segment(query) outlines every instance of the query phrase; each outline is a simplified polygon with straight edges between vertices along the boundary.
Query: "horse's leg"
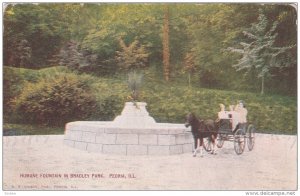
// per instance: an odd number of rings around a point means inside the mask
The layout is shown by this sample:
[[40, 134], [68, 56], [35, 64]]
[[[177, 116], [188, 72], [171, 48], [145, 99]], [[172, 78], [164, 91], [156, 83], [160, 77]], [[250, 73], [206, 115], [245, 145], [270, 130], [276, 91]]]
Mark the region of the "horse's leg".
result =
[[203, 137], [200, 137], [200, 156], [203, 157]]
[[216, 136], [213, 134], [211, 136], [212, 146], [212, 150], [211, 154], [216, 154], [215, 145]]
[[198, 137], [194, 137], [194, 151], [193, 156], [195, 157], [197, 153], [198, 145]]

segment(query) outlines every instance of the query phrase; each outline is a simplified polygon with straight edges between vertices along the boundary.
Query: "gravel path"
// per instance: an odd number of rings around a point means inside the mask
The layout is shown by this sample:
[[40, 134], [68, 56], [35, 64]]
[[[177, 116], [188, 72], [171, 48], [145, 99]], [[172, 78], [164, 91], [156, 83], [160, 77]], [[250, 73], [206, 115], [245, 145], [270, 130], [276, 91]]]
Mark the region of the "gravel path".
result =
[[250, 152], [246, 149], [244, 153], [239, 156], [235, 154], [232, 142], [225, 142], [223, 148], [218, 150], [218, 155], [207, 154], [203, 157], [192, 157], [192, 153], [179, 155], [165, 156], [123, 156], [99, 154], [82, 151], [63, 145], [63, 135], [29, 136], [3, 136], [3, 190], [10, 190], [297, 190], [297, 136], [256, 134], [256, 143], [254, 149]]

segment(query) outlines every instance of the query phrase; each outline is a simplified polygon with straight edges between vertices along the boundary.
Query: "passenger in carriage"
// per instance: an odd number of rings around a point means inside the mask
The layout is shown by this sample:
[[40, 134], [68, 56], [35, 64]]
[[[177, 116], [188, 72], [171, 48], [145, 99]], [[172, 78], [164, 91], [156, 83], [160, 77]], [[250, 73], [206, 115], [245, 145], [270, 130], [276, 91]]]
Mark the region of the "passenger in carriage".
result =
[[243, 101], [241, 99], [238, 104], [237, 104], [235, 108], [235, 112], [237, 112], [238, 116], [237, 121], [238, 119], [238, 123], [236, 128], [235, 129], [236, 132], [236, 129], [240, 128], [244, 128], [245, 125], [246, 127], [247, 119], [247, 114], [248, 112]]
[[225, 111], [225, 106], [224, 104], [220, 104], [220, 108], [221, 110], [222, 111], [218, 112], [218, 118], [216, 122], [217, 122], [219, 127], [222, 127], [222, 129], [232, 129], [232, 111]]
[[237, 111], [235, 111], [235, 107], [234, 105], [230, 105], [229, 108], [230, 108], [230, 112], [231, 116], [230, 117], [231, 127], [232, 131], [235, 131], [238, 125], [239, 121], [239, 115]]
[[248, 112], [243, 101], [238, 101], [240, 102], [236, 105], [235, 110], [235, 111], [239, 113], [239, 123], [247, 123], [247, 114]]
[[223, 119], [228, 119], [230, 124], [229, 125], [232, 131], [234, 132], [239, 128], [243, 128], [247, 122], [247, 109], [246, 109], [243, 101], [239, 101], [237, 105], [236, 106], [232, 105], [229, 106], [230, 111], [225, 111], [225, 108], [224, 104], [220, 104], [220, 112], [218, 112], [218, 118], [217, 122], [218, 122]]
[[225, 105], [223, 104], [219, 104], [220, 108], [220, 112], [218, 112], [218, 119], [221, 120], [219, 119], [224, 119], [229, 118], [227, 116], [227, 112], [225, 110]]

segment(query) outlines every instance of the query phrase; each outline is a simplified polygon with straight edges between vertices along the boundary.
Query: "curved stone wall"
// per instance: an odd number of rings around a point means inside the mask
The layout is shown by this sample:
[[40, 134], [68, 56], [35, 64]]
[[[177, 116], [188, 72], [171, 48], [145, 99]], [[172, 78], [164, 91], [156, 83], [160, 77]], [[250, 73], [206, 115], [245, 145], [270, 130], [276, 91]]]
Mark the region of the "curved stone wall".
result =
[[108, 154], [133, 155], [169, 155], [187, 153], [191, 153], [193, 149], [193, 138], [190, 129], [185, 128], [183, 124], [178, 124], [156, 123], [152, 128], [124, 128], [116, 127], [113, 122], [85, 121], [70, 122], [66, 125], [64, 143], [69, 146], [86, 151]]

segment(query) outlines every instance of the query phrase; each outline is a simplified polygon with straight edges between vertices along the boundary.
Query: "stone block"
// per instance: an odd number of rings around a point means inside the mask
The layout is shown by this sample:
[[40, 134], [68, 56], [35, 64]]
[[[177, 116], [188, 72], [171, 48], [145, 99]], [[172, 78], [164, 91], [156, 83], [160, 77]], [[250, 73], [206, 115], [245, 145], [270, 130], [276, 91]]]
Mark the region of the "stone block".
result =
[[169, 146], [148, 146], [148, 155], [169, 155], [170, 153], [170, 151]]
[[68, 127], [67, 130], [76, 131], [84, 131], [86, 128], [87, 127], [79, 124], [73, 124], [69, 126], [66, 127]]
[[147, 155], [148, 149], [146, 145], [127, 145], [127, 155]]
[[185, 144], [186, 143], [185, 140], [185, 135], [183, 134], [179, 134], [175, 136], [176, 145], [177, 144]]
[[64, 139], [69, 140], [71, 139], [71, 136], [72, 134], [70, 130], [65, 130], [64, 133]]
[[189, 153], [193, 152], [193, 145], [195, 144], [191, 143], [189, 144], [183, 144], [183, 153]]
[[170, 134], [180, 134], [186, 132], [182, 129], [169, 129], [168, 132]]
[[102, 152], [106, 154], [113, 154], [126, 155], [127, 151], [127, 146], [125, 145], [103, 145], [103, 149]]
[[100, 144], [88, 143], [87, 147], [87, 151], [90, 152], [102, 152], [102, 144]]
[[116, 144], [138, 144], [138, 135], [136, 134], [117, 134]]
[[123, 133], [122, 130], [120, 128], [114, 127], [109, 127], [105, 129], [104, 132], [109, 134], [124, 133], [132, 133], [128, 131], [131, 131], [127, 129], [126, 130], [125, 128]]
[[175, 139], [175, 135], [158, 135], [158, 145], [175, 145], [176, 143]]
[[158, 143], [158, 136], [154, 134], [140, 134], [139, 137], [139, 144], [148, 145], [157, 145]]
[[188, 138], [187, 139], [188, 143], [194, 143], [194, 139], [192, 134], [190, 133], [186, 133], [188, 134]]
[[67, 139], [75, 141], [81, 141], [82, 136], [82, 132], [80, 131], [67, 130], [65, 134], [66, 134], [65, 137], [65, 139]]
[[83, 131], [85, 131], [97, 133], [104, 133], [105, 132], [105, 128], [103, 127], [98, 127], [94, 125], [88, 125], [90, 126], [86, 126]]
[[96, 143], [101, 144], [115, 144], [116, 142], [116, 134], [108, 134], [104, 133], [100, 133], [96, 135]]
[[92, 132], [82, 132], [82, 136], [81, 141], [85, 142], [94, 143], [96, 142], [96, 133]]
[[105, 127], [109, 125], [109, 123], [108, 122], [94, 121], [77, 121], [75, 122], [71, 122], [66, 124], [65, 128], [66, 130], [79, 131], [96, 132], [104, 132]]
[[105, 133], [112, 133], [129, 134], [168, 134], [168, 129], [154, 128], [136, 129], [138, 128], [123, 128], [111, 127], [106, 129], [105, 128]]
[[71, 147], [74, 147], [75, 142], [71, 140], [64, 139], [64, 144]]
[[171, 155], [176, 154], [182, 154], [183, 152], [183, 145], [173, 145], [175, 146], [170, 146], [170, 153]]
[[134, 128], [122, 128], [114, 127], [110, 127], [111, 128], [107, 128], [105, 131], [105, 133], [113, 133], [128, 134], [137, 134], [138, 130]]
[[150, 130], [149, 128], [149, 132], [150, 131], [154, 134], [160, 134], [158, 135], [163, 134], [168, 134], [168, 132], [169, 132], [167, 128], [164, 128], [158, 127]]
[[180, 134], [176, 136], [176, 144], [184, 144], [193, 143], [194, 141], [193, 137], [191, 133], [183, 133], [185, 134]]
[[160, 129], [156, 129], [155, 134], [159, 134], [160, 135], [161, 134], [165, 134], [163, 135], [169, 134], [169, 130], [166, 128], [158, 128]]
[[77, 127], [75, 126], [79, 123], [75, 122], [70, 122], [65, 125], [65, 130], [71, 130], [75, 127]]
[[87, 143], [85, 142], [79, 142], [75, 141], [74, 147], [81, 150], [87, 150]]

